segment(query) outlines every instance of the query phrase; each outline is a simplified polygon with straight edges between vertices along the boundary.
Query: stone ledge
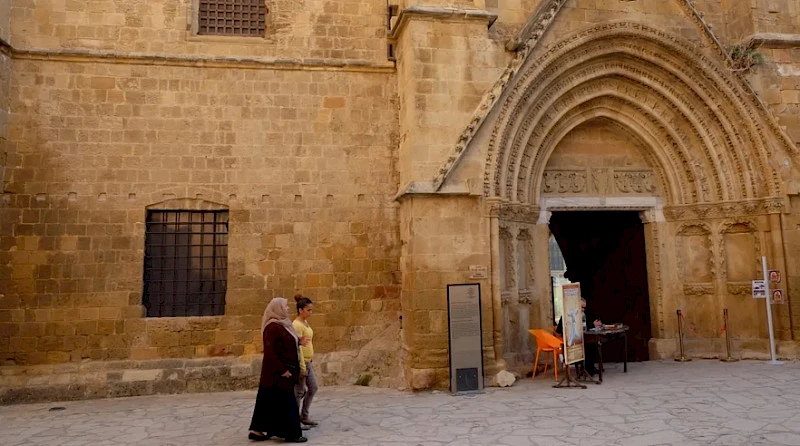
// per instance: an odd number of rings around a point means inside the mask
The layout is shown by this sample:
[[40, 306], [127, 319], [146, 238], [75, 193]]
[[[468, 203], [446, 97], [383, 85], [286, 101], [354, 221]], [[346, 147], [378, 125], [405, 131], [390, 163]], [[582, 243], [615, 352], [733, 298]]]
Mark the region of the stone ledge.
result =
[[0, 367], [0, 404], [13, 404], [65, 400], [75, 400], [112, 397], [150, 395], [154, 394], [240, 390], [257, 388], [262, 357], [258, 356], [200, 359], [164, 359], [140, 361], [117, 361], [39, 366], [10, 366]]
[[415, 16], [420, 17], [424, 17], [435, 18], [443, 20], [478, 20], [487, 22], [487, 28], [492, 26], [499, 16], [487, 10], [439, 6], [423, 6], [419, 5], [405, 8], [401, 10], [396, 20], [396, 25], [392, 28], [387, 37], [389, 41], [393, 42], [397, 40], [410, 19]]

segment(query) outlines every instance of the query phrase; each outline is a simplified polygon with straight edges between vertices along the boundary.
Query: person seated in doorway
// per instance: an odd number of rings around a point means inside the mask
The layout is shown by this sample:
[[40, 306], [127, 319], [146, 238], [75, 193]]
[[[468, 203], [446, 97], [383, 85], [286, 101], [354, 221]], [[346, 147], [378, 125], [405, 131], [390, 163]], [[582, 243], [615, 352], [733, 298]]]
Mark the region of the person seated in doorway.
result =
[[[597, 362], [597, 351], [594, 346], [588, 347], [584, 343], [585, 360], [582, 365], [586, 371], [591, 376], [597, 375], [598, 371], [596, 364]], [[594, 328], [599, 328], [603, 326], [602, 320], [596, 318], [592, 319], [589, 314], [587, 314], [586, 308], [587, 304], [585, 299], [581, 297], [581, 306], [583, 315], [582, 326], [583, 331], [587, 329], [587, 320], [593, 320], [592, 324]], [[563, 336], [563, 316], [559, 320], [556, 330], [556, 333]]]

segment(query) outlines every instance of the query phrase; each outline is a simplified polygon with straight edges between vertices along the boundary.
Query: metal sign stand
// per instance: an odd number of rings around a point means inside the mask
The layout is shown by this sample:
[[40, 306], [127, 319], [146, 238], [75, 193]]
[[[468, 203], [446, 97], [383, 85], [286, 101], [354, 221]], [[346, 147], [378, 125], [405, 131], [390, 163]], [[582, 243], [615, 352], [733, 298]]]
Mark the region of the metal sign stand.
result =
[[582, 384], [581, 384], [571, 377], [570, 370], [570, 364], [565, 364], [565, 371], [564, 376], [557, 384], [552, 387], [557, 388], [578, 388], [585, 389], [588, 387]]
[[771, 308], [772, 306], [770, 290], [769, 271], [767, 268], [767, 261], [766, 256], [762, 256], [762, 266], [763, 278], [766, 289], [766, 307], [770, 345], [770, 353], [771, 359], [768, 363], [778, 365], [783, 364], [783, 362], [776, 359], [776, 346], [775, 342], [772, 312]]

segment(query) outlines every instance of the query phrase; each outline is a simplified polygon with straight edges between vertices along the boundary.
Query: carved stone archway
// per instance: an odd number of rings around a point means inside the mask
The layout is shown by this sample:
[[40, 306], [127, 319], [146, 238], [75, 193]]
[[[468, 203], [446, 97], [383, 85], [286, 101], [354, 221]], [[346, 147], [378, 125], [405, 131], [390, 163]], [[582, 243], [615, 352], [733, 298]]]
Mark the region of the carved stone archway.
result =
[[[597, 119], [608, 122], [640, 143], [652, 172], [635, 173], [648, 185], [634, 188], [638, 199], [632, 206], [630, 190], [623, 185], [593, 195], [580, 188], [591, 177], [591, 169], [561, 196], [581, 199], [564, 205], [570, 209], [618, 209], [639, 210], [646, 228], [647, 257], [654, 337], [672, 341], [672, 323], [664, 315], [684, 305], [698, 312], [717, 312], [730, 298], [729, 290], [739, 291], [741, 283], [725, 279], [725, 252], [742, 244], [771, 243], [776, 265], [783, 265], [780, 236], [769, 238], [765, 233], [779, 234], [774, 216], [785, 206], [785, 185], [777, 166], [793, 164], [798, 153], [738, 75], [728, 70], [722, 58], [672, 34], [639, 23], [615, 22], [588, 28], [547, 47], [532, 51], [500, 88], [495, 103], [465, 131], [464, 152], [473, 144], [484, 144], [483, 194], [497, 209], [497, 224], [506, 229], [527, 229], [534, 263], [547, 263], [548, 251], [547, 212], [552, 209], [554, 192], [546, 180], [548, 163], [560, 142], [575, 129]], [[688, 252], [681, 243], [661, 243], [681, 236], [682, 220], [700, 220], [720, 243], [709, 255], [715, 281], [700, 286], [679, 275], [678, 259]], [[533, 273], [532, 295], [545, 296], [549, 291], [549, 271], [539, 266]], [[755, 215], [764, 217], [750, 227], [753, 237], [726, 237], [728, 229]], [[549, 312], [541, 298], [530, 305], [532, 325], [544, 325]], [[460, 151], [445, 164], [433, 184], [442, 185], [460, 157]], [[668, 349], [663, 342], [652, 357], [663, 356]], [[496, 296], [500, 308], [510, 301]], [[512, 347], [494, 348], [508, 354]], [[713, 349], [715, 340], [709, 339], [709, 348]]]

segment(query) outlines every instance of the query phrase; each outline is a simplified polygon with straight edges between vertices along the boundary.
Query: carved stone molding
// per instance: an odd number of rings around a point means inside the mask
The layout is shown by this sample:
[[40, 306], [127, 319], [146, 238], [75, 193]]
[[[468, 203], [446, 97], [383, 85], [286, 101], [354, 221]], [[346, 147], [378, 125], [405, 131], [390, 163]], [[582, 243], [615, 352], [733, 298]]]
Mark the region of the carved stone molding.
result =
[[531, 291], [527, 290], [521, 290], [520, 289], [519, 294], [518, 302], [521, 304], [529, 305], [533, 303], [533, 294]]
[[691, 296], [698, 296], [713, 295], [715, 290], [713, 283], [688, 283], [683, 285], [683, 291], [684, 295]]
[[641, 170], [639, 171], [615, 171], [614, 176], [616, 188], [616, 192], [627, 193], [653, 193], [656, 189], [653, 176], [654, 176], [653, 172], [648, 170]]
[[[548, 92], [561, 96], [566, 91], [553, 88], [553, 80], [568, 76], [566, 70], [573, 72], [584, 64], [592, 64], [615, 49], [625, 49], [631, 60], [647, 61], [652, 70], [642, 69], [619, 76], [654, 87], [672, 98], [664, 101], [636, 94], [633, 103], [648, 103], [651, 114], [664, 115], [654, 126], [669, 129], [673, 134], [660, 149], [662, 157], [673, 157], [672, 166], [663, 166], [670, 174], [674, 185], [686, 188], [697, 185], [697, 191], [688, 192], [679, 200], [667, 200], [672, 203], [688, 203], [767, 195], [780, 190], [781, 183], [775, 170], [769, 167], [765, 146], [768, 138], [763, 122], [757, 118], [759, 105], [744, 90], [739, 80], [724, 68], [725, 57], [718, 59], [699, 52], [695, 46], [679, 37], [638, 23], [610, 22], [581, 31], [540, 51], [537, 59], [525, 64], [509, 86], [508, 99], [496, 105], [501, 109], [491, 136], [487, 160], [484, 195], [489, 196], [504, 196], [518, 201], [532, 202], [518, 193], [520, 181], [536, 177], [535, 170], [526, 174], [508, 176], [505, 166], [515, 165], [511, 158], [532, 157], [531, 153], [513, 155], [512, 142], [504, 131], [519, 127], [529, 108], [544, 102], [552, 114], [563, 114], [565, 110], [539, 97]], [[705, 168], [691, 160], [676, 160], [679, 153], [673, 150], [683, 144], [682, 155], [692, 157], [694, 153], [701, 153]], [[541, 140], [537, 132], [548, 132], [547, 126], [525, 132]], [[688, 178], [681, 179], [674, 176], [681, 165]], [[672, 126], [676, 116], [691, 125]], [[582, 83], [579, 79], [570, 83], [569, 90]], [[502, 186], [493, 182], [501, 178], [508, 182]], [[590, 48], [597, 53], [593, 56], [582, 50]], [[517, 195], [511, 195], [505, 186], [511, 186]], [[787, 144], [786, 151], [796, 152], [792, 145]], [[770, 120], [768, 127], [776, 128]], [[443, 169], [446, 174], [452, 166]], [[500, 165], [500, 174], [494, 169]]]
[[501, 295], [501, 305], [504, 307], [509, 305], [511, 301], [512, 295], [510, 292], [502, 292]]
[[542, 193], [549, 194], [589, 194], [601, 196], [608, 195], [646, 194], [651, 195], [657, 190], [655, 173], [651, 170], [630, 170], [606, 168], [591, 168], [587, 169], [550, 169], [545, 171], [542, 187]]
[[691, 220], [695, 220], [709, 218], [731, 218], [747, 216], [764, 215], [783, 212], [785, 208], [785, 200], [782, 198], [766, 198], [766, 199], [731, 202], [685, 206], [670, 206], [664, 208], [664, 214], [666, 219], [670, 221]]
[[537, 206], [533, 206], [524, 204], [512, 203], [505, 203], [500, 205], [499, 206], [498, 215], [500, 219], [509, 221], [527, 223], [534, 223], [539, 220], [540, 208]]
[[676, 235], [681, 236], [706, 235], [712, 234], [710, 228], [705, 224], [685, 224], [680, 227], [676, 233]]
[[587, 172], [584, 170], [553, 170], [545, 172], [544, 176], [543, 193], [555, 193], [559, 194], [570, 193], [584, 193], [588, 192], [587, 187]]
[[749, 282], [729, 282], [726, 287], [728, 294], [738, 296], [752, 296], [752, 284]]

